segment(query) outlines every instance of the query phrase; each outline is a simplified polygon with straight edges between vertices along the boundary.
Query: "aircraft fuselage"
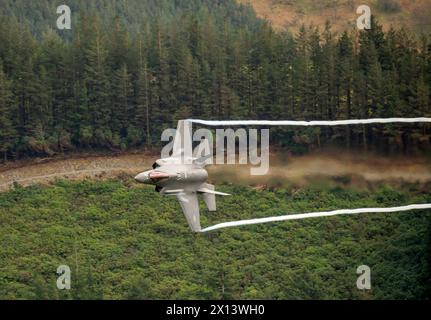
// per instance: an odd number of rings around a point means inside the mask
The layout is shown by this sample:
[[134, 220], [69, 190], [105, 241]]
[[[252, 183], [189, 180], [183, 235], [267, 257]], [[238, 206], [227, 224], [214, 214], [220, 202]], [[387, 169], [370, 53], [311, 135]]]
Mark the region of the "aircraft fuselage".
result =
[[[169, 161], [163, 161], [168, 163], [160, 166], [156, 165], [154, 169], [139, 173], [135, 178], [136, 181], [146, 184], [154, 185], [160, 188], [179, 189], [190, 191], [196, 191], [199, 186], [207, 180], [208, 174], [206, 170], [194, 164], [170, 164]], [[155, 164], [159, 163], [164, 159], [160, 159]]]

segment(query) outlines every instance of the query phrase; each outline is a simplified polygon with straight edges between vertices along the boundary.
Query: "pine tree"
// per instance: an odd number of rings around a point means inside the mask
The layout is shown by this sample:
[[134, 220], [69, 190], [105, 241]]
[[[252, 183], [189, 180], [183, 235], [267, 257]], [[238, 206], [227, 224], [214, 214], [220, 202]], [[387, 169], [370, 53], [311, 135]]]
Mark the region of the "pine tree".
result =
[[119, 135], [120, 139], [125, 139], [127, 136], [127, 132], [130, 121], [134, 115], [132, 111], [134, 107], [132, 103], [133, 101], [133, 89], [131, 77], [125, 64], [113, 74], [112, 95], [111, 129], [114, 134]]
[[[353, 49], [352, 42], [347, 32], [344, 32], [338, 42], [338, 49], [337, 58], [338, 62], [336, 66], [337, 77], [336, 89], [337, 87], [337, 118], [352, 119], [352, 107], [353, 71], [354, 66], [353, 63]], [[345, 129], [346, 135], [346, 143], [348, 149], [351, 145], [351, 127], [347, 125]]]
[[[152, 143], [151, 140], [150, 111], [150, 85], [149, 80], [150, 76], [146, 60], [143, 60], [139, 71], [137, 83], [136, 96], [136, 103], [135, 118], [132, 122], [134, 126], [137, 130], [137, 136], [135, 140], [140, 140], [145, 135], [145, 140], [147, 147], [151, 147]], [[135, 141], [134, 145], [141, 142]]]
[[154, 81], [156, 100], [155, 107], [151, 110], [154, 114], [155, 121], [159, 125], [154, 127], [156, 136], [160, 136], [163, 123], [164, 124], [171, 123], [174, 108], [172, 105], [173, 97], [173, 93], [171, 85], [171, 79], [168, 50], [168, 44], [167, 46], [168, 39], [164, 29], [160, 26], [160, 21], [158, 21], [153, 34], [154, 38], [153, 40], [155, 51], [155, 64]]
[[109, 146], [112, 141], [112, 133], [110, 129], [109, 123], [111, 119], [112, 107], [110, 104], [110, 100], [107, 64], [107, 50], [106, 50], [98, 21], [94, 19], [93, 23], [94, 27], [94, 36], [90, 41], [88, 47], [84, 49], [86, 58], [84, 78], [87, 87], [88, 103], [88, 112], [91, 118], [91, 125], [93, 129], [93, 144], [104, 146]]
[[13, 116], [16, 115], [15, 102], [14, 104], [11, 88], [11, 82], [7, 78], [3, 70], [2, 63], [0, 59], [0, 152], [3, 153], [3, 158], [6, 162], [8, 156], [8, 152], [12, 150], [14, 145], [16, 142], [16, 132], [14, 126]]

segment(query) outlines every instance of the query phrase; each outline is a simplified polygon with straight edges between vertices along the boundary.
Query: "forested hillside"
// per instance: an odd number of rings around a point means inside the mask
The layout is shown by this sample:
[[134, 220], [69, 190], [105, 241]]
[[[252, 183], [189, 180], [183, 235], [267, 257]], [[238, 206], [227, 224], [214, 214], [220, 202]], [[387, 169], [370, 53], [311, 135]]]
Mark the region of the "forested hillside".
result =
[[333, 24], [336, 30], [341, 31], [356, 27], [356, 20], [359, 15], [355, 12], [360, 5], [368, 5], [372, 13], [377, 16], [386, 30], [392, 27], [400, 29], [404, 27], [413, 30], [418, 33], [431, 31], [431, 2], [427, 0], [318, 0], [236, 0], [240, 3], [252, 5], [258, 16], [266, 19], [271, 22], [272, 26], [278, 30], [288, 29], [296, 31], [300, 28], [301, 24], [306, 24], [323, 25], [327, 19]]
[[[140, 1], [68, 1], [73, 15], [72, 30], [55, 30], [57, 1], [40, 1], [2, 1], [0, 7], [0, 150], [4, 159], [21, 157], [25, 155], [48, 155], [80, 148], [125, 149], [138, 146], [159, 145], [161, 131], [167, 127], [175, 127], [177, 120], [189, 117], [213, 119], [337, 119], [399, 116], [403, 117], [430, 116], [431, 56], [430, 37], [417, 37], [407, 30], [383, 32], [376, 21], [371, 31], [337, 34], [332, 32], [329, 25], [319, 30], [305, 26], [295, 35], [285, 32], [276, 33], [269, 25], [256, 18], [250, 8], [237, 5], [234, 0]], [[272, 129], [271, 142], [297, 151], [328, 145], [379, 150], [383, 152], [412, 152], [423, 151], [430, 146], [430, 125], [406, 125], [365, 126], [301, 129]]]
[[[308, 219], [226, 229], [205, 234], [195, 234], [190, 231], [176, 199], [161, 196], [148, 187], [138, 187], [127, 178], [123, 183], [117, 180], [104, 182], [91, 181], [75, 182], [61, 181], [50, 187], [35, 186], [24, 188], [18, 186], [10, 192], [0, 194], [0, 244], [0, 299], [223, 299], [422, 299], [430, 297], [430, 233], [431, 223], [429, 211], [385, 214], [368, 214]], [[285, 189], [257, 191], [246, 187], [220, 186], [219, 190], [235, 194], [218, 200], [218, 212], [208, 212], [201, 203], [202, 225], [206, 226], [220, 222], [293, 213], [344, 208], [387, 206], [430, 202], [429, 188], [410, 184], [404, 191], [383, 187], [368, 191], [351, 189], [311, 187], [294, 190]], [[357, 267], [365, 264], [371, 268], [372, 289], [364, 291], [356, 289]], [[56, 269], [64, 263], [71, 268], [71, 290], [57, 290], [56, 285]]]
[[[130, 32], [141, 32], [146, 24], [158, 22], [164, 23], [175, 20], [184, 15], [194, 15], [200, 19], [206, 19], [209, 15], [220, 24], [227, 22], [235, 26], [244, 26], [251, 27], [262, 22], [258, 21], [251, 7], [246, 5], [237, 5], [235, 1], [227, 0], [66, 0], [41, 0], [37, 1], [19, 0], [3, 0], [0, 4], [0, 14], [11, 17], [22, 23], [28, 23], [32, 31], [39, 37], [46, 31], [50, 29], [56, 29], [56, 21], [59, 16], [56, 12], [57, 6], [66, 4], [71, 8], [73, 24], [77, 23], [83, 13], [96, 14], [105, 28], [109, 27], [115, 18], [119, 18]], [[73, 33], [63, 32], [62, 37], [70, 39]]]

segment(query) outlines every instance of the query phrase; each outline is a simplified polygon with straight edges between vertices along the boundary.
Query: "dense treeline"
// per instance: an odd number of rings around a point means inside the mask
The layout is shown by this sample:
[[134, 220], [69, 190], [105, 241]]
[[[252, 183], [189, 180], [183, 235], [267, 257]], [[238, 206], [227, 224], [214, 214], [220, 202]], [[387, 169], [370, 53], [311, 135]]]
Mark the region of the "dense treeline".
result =
[[[190, 231], [176, 199], [155, 194], [152, 187], [135, 187], [131, 181], [117, 181], [61, 181], [50, 187], [34, 186], [26, 188], [18, 187], [0, 195], [0, 244], [0, 299], [357, 299], [430, 299], [430, 211], [383, 214], [368, 214], [309, 219], [230, 228], [204, 234], [195, 234]], [[386, 187], [360, 191], [349, 188], [306, 187], [299, 190], [285, 189], [259, 191], [237, 186], [220, 186], [221, 190], [235, 195], [218, 199], [218, 211], [210, 213], [201, 203], [202, 223], [205, 227], [220, 222], [294, 213], [354, 207], [371, 207], [430, 202], [429, 187], [415, 184], [402, 191]], [[366, 264], [371, 268], [372, 290], [357, 290], [357, 267]], [[71, 290], [57, 290], [57, 267], [64, 264], [71, 268]]]
[[[246, 26], [250, 28], [254, 28], [262, 23], [256, 17], [252, 8], [248, 6], [240, 5], [231, 0], [66, 0], [40, 0], [36, 1], [20, 0], [2, 0], [0, 4], [0, 15], [10, 16], [17, 22], [29, 24], [32, 31], [38, 39], [42, 39], [43, 32], [50, 29], [56, 29], [56, 21], [59, 16], [56, 12], [57, 6], [66, 4], [70, 7], [72, 14], [72, 24], [79, 23], [80, 13], [97, 13], [104, 27], [108, 27], [115, 18], [120, 18], [131, 32], [140, 32], [143, 25], [159, 21], [167, 22], [180, 16], [192, 13], [202, 18], [206, 18], [210, 14], [217, 24], [221, 24], [227, 21], [234, 26]], [[73, 33], [59, 31], [62, 37], [68, 39], [72, 38]]]
[[[161, 130], [167, 127], [174, 127], [178, 119], [197, 117], [216, 119], [345, 119], [350, 118], [431, 116], [431, 48], [428, 37], [415, 35], [405, 30], [389, 30], [386, 34], [375, 20], [370, 31], [334, 34], [328, 25], [322, 30], [304, 26], [296, 36], [288, 32], [276, 33], [266, 24], [254, 17], [250, 8], [236, 5], [233, 1], [106, 1], [102, 10], [97, 1], [68, 1], [74, 13], [72, 30], [55, 31], [55, 1], [45, 0], [32, 13], [8, 1], [2, 2], [0, 24], [0, 151], [5, 158], [49, 154], [80, 148], [98, 148], [121, 149], [159, 144]], [[430, 145], [430, 126], [416, 125], [363, 126], [301, 129], [272, 128], [271, 142], [297, 151], [329, 144], [391, 152], [409, 152], [423, 150]]]

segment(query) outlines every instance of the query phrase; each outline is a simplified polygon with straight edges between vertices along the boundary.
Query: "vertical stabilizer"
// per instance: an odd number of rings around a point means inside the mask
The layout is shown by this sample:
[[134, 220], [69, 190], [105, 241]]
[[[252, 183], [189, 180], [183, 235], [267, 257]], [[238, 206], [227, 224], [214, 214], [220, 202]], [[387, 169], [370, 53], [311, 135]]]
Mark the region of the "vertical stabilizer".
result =
[[174, 140], [173, 148], [172, 157], [179, 158], [181, 159], [181, 163], [192, 162], [192, 122], [185, 120], [179, 120], [178, 123]]

